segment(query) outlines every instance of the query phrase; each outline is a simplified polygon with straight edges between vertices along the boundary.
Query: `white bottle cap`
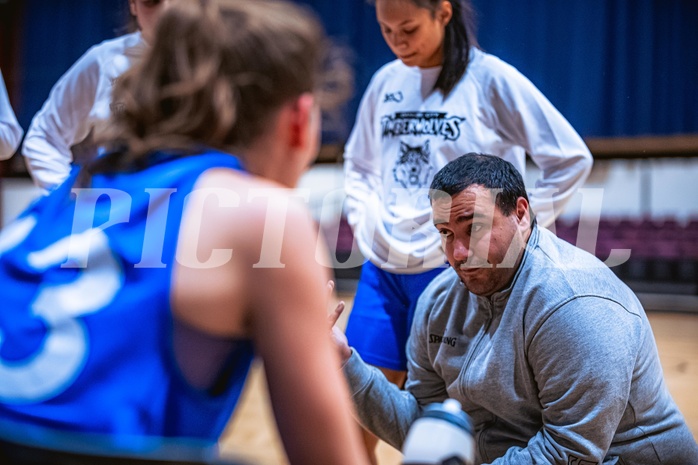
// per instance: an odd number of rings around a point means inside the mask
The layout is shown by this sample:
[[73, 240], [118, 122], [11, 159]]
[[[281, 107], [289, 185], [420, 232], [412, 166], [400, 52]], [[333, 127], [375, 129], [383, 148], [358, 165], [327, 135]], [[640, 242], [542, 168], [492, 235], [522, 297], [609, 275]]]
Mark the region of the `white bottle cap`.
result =
[[444, 410], [450, 413], [456, 414], [460, 413], [462, 409], [459, 401], [455, 399], [451, 398], [449, 398], [444, 401], [442, 405]]

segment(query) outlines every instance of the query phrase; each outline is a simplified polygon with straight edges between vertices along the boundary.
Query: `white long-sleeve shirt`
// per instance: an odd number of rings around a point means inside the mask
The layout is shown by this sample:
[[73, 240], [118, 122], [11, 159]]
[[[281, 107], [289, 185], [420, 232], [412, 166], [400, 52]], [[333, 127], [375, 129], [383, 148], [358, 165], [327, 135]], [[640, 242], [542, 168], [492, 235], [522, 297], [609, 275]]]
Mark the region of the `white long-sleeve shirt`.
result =
[[52, 89], [48, 98], [41, 109], [34, 117], [28, 130], [22, 149], [29, 170], [36, 184], [45, 190], [49, 190], [61, 183], [68, 176], [73, 158], [71, 147], [85, 140], [93, 130], [98, 133], [100, 124], [106, 122], [111, 114], [115, 104], [112, 100], [112, 89], [115, 82], [135, 61], [141, 58], [147, 47], [139, 31], [103, 42], [92, 47], [62, 76]]
[[536, 87], [516, 69], [494, 56], [473, 48], [468, 71], [445, 100], [441, 92], [431, 92], [441, 67], [424, 69], [408, 67], [398, 60], [389, 63], [375, 73], [361, 101], [356, 122], [345, 149], [346, 208], [347, 216], [362, 254], [376, 265], [397, 273], [415, 273], [444, 264], [438, 233], [431, 222], [431, 210], [427, 196], [429, 186], [435, 173], [451, 160], [470, 152], [486, 153], [499, 156], [512, 163], [524, 175], [527, 152], [543, 174], [529, 192], [532, 209], [541, 225], [549, 225], [578, 187], [584, 183], [591, 169], [592, 157], [581, 137]]
[[23, 135], [23, 130], [17, 120], [14, 112], [10, 104], [9, 98], [1, 71], [0, 71], [0, 161], [9, 158], [14, 154], [20, 143]]

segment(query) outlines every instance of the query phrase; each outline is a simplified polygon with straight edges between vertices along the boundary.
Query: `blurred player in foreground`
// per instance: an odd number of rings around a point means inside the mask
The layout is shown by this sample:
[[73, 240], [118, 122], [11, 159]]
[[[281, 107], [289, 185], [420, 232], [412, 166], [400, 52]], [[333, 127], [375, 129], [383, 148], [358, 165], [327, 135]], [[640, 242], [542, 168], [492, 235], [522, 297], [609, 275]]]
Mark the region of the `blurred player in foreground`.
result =
[[318, 151], [325, 38], [318, 23], [300, 9], [282, 1], [176, 1], [160, 18], [150, 50], [141, 62], [125, 73], [115, 88], [115, 98], [124, 103], [109, 125], [107, 152], [45, 196], [2, 231], [0, 245], [0, 421], [26, 426], [107, 435], [123, 447], [129, 438], [156, 437], [193, 439], [215, 444], [234, 410], [255, 352], [263, 360], [276, 421], [290, 461], [295, 464], [365, 464], [347, 390], [327, 329], [328, 273], [315, 259], [316, 229], [304, 205], [293, 197], [292, 189]]

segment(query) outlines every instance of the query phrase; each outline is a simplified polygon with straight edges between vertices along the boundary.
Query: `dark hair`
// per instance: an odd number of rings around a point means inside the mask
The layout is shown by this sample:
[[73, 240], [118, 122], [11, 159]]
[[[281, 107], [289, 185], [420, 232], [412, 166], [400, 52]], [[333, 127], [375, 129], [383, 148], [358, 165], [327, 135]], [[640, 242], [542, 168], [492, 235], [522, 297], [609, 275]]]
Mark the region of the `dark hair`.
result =
[[[470, 62], [470, 48], [479, 48], [476, 36], [476, 15], [471, 0], [448, 0], [452, 6], [452, 17], [446, 27], [443, 45], [443, 53], [444, 57], [441, 71], [433, 88], [442, 91], [444, 98], [448, 96], [458, 82], [464, 75]], [[443, 0], [409, 0], [418, 7], [430, 10], [434, 16]], [[374, 5], [376, 0], [369, 0]]]
[[515, 211], [518, 197], [524, 197], [528, 202], [528, 197], [523, 179], [518, 170], [509, 162], [497, 156], [475, 153], [467, 153], [445, 165], [435, 176], [431, 184], [429, 197], [432, 202], [437, 198], [451, 197], [463, 191], [472, 185], [479, 185], [489, 189], [495, 189], [499, 191], [494, 202], [504, 215], [508, 215]]
[[[459, 80], [464, 76], [470, 61], [470, 47], [479, 47], [476, 37], [476, 25], [474, 8], [470, 0], [449, 0], [452, 6], [453, 14], [451, 19], [446, 27], [443, 47], [444, 59], [441, 71], [435, 84], [435, 89], [440, 89], [446, 98]], [[431, 6], [433, 12], [440, 0], [411, 0], [418, 4], [425, 3]]]

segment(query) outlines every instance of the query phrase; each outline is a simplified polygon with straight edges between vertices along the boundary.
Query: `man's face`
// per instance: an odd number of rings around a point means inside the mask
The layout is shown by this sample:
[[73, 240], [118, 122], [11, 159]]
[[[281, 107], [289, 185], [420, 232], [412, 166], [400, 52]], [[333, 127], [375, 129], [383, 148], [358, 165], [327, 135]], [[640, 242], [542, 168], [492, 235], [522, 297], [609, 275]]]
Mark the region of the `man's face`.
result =
[[494, 202], [495, 194], [481, 185], [472, 185], [452, 197], [436, 198], [432, 204], [434, 223], [441, 235], [443, 247], [448, 261], [470, 292], [480, 296], [488, 296], [507, 287], [516, 272], [527, 240], [530, 233], [530, 221], [527, 201], [521, 197], [517, 200], [516, 210], [505, 216]]

